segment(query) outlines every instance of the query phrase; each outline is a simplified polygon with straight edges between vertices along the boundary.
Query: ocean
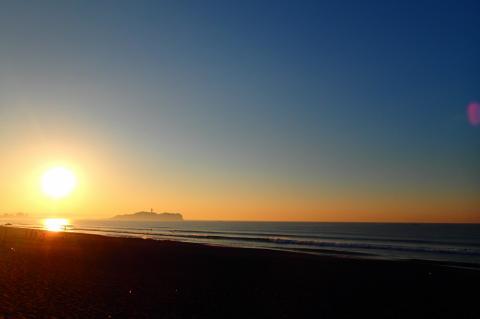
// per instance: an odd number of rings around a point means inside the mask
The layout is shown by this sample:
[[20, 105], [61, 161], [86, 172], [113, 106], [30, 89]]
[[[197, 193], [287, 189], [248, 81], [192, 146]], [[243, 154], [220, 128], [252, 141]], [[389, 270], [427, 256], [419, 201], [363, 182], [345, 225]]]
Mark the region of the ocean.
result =
[[[103, 220], [77, 220], [66, 231], [124, 237], [132, 237], [200, 243], [212, 245], [297, 251], [307, 253], [328, 254], [374, 258], [430, 260], [480, 264], [480, 224], [417, 224], [383, 223], [337, 223], [315, 222], [260, 222], [194, 221], [172, 222]], [[14, 226], [39, 228], [41, 224], [19, 224]]]

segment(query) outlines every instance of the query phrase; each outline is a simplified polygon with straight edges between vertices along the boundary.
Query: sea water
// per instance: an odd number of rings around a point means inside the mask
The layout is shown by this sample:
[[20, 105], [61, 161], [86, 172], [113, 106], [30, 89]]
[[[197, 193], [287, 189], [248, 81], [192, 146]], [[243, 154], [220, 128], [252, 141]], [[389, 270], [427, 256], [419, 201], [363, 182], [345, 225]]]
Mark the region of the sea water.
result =
[[[210, 221], [188, 221], [172, 222], [150, 221], [87, 220], [78, 220], [73, 222], [67, 231], [112, 236], [145, 238], [161, 240], [169, 240], [239, 247], [289, 250], [307, 253], [355, 255], [369, 257], [432, 260], [480, 264], [480, 224], [428, 224], [372, 223], [336, 223], [314, 222], [252, 222]], [[35, 225], [25, 225], [27, 227], [41, 227], [39, 224]]]
[[358, 255], [391, 258], [417, 259], [473, 263], [480, 264], [480, 224], [423, 224], [377, 223], [334, 223], [312, 222], [261, 222], [195, 221], [167, 222], [144, 221], [92, 220], [80, 220], [74, 222], [70, 231], [115, 236], [136, 237], [163, 240], [170, 240], [240, 247], [290, 250], [310, 253]]

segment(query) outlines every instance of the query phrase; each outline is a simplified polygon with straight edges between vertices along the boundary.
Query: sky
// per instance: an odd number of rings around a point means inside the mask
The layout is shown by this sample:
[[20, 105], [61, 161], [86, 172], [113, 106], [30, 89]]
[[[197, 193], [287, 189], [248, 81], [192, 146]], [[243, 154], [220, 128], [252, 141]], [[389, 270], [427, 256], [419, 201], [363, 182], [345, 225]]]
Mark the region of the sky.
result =
[[[480, 222], [480, 124], [468, 120], [468, 105], [480, 101], [480, 1], [266, 1], [1, 1], [0, 14], [0, 213], [23, 212], [34, 215], [62, 214], [82, 218], [100, 218], [142, 210], [181, 212], [186, 219], [309, 221], [438, 222]], [[75, 191], [67, 198], [52, 200], [41, 193], [40, 180], [46, 169], [61, 165], [74, 171], [78, 181]]]

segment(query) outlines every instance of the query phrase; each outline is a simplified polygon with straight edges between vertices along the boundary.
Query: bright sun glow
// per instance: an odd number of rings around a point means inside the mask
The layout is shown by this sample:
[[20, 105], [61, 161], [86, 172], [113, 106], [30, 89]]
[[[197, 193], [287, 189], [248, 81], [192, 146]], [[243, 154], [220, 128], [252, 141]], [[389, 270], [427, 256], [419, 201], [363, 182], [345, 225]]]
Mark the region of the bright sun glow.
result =
[[43, 225], [46, 230], [53, 231], [60, 231], [65, 230], [68, 225], [70, 224], [68, 219], [58, 218], [49, 218], [43, 220]]
[[76, 178], [74, 174], [69, 170], [63, 167], [56, 167], [50, 169], [46, 171], [42, 177], [41, 184], [43, 192], [47, 195], [56, 199], [64, 197], [68, 195], [72, 192], [76, 185]]

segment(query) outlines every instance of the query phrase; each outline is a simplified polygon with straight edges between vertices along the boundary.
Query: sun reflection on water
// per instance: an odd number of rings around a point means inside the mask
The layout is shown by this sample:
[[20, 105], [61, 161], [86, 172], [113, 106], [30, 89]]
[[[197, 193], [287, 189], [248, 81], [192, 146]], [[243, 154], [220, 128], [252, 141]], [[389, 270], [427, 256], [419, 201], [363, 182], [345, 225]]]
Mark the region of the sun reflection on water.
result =
[[55, 232], [62, 231], [66, 230], [68, 225], [70, 225], [70, 223], [68, 219], [60, 218], [48, 218], [43, 220], [43, 226], [46, 230]]

